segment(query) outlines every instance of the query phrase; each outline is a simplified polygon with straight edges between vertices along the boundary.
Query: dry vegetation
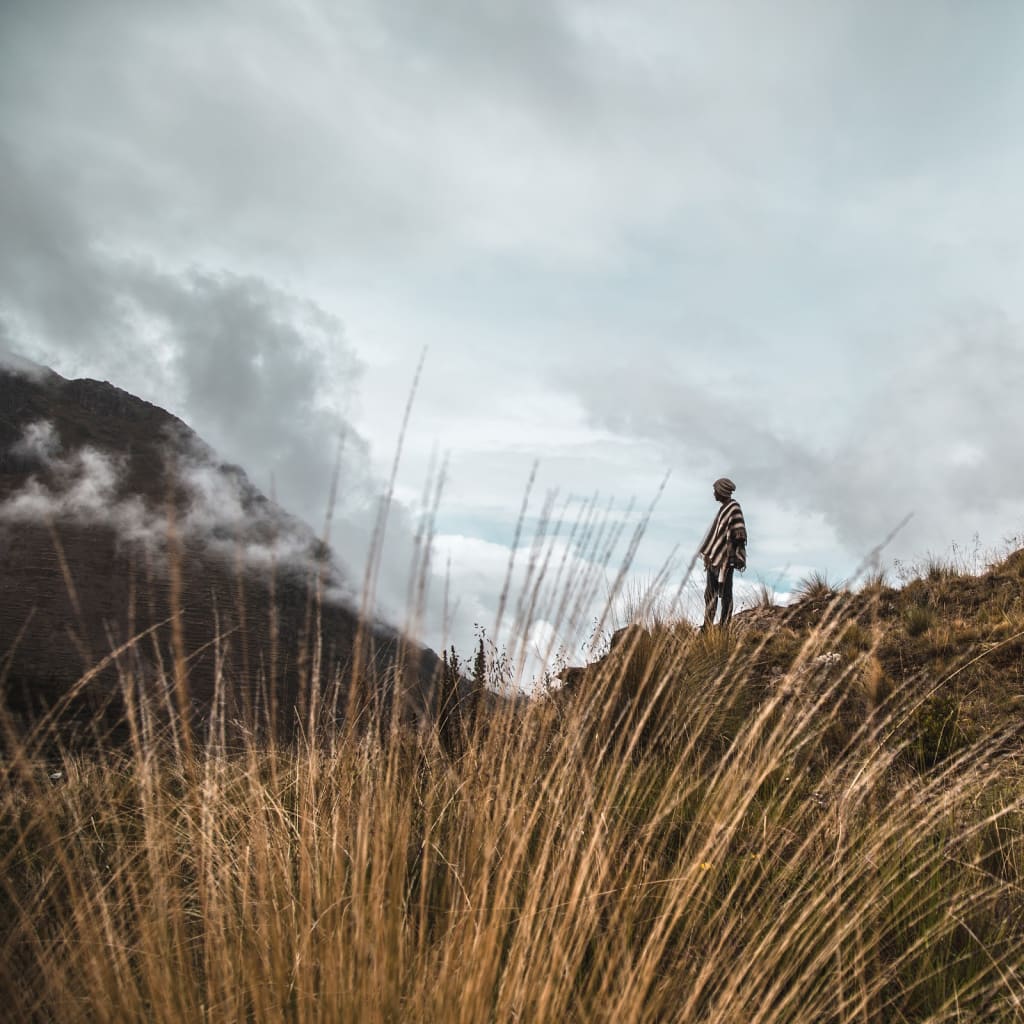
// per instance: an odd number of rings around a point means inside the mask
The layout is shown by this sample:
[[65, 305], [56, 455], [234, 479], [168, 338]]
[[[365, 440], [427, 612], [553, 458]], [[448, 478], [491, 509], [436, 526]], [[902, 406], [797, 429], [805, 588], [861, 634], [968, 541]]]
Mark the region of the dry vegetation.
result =
[[299, 743], [222, 745], [216, 726], [189, 752], [141, 712], [127, 748], [44, 763], [32, 754], [34, 738], [9, 736], [0, 819], [4, 1015], [13, 1020], [294, 1021], [704, 1021], [708, 1022], [1007, 1021], [1024, 1019], [1024, 826], [1020, 721], [1024, 691], [1024, 552], [979, 576], [930, 572], [897, 592], [876, 578], [856, 594], [817, 580], [794, 608], [763, 602], [724, 633], [662, 620], [622, 631], [601, 663], [573, 672], [565, 689], [528, 703], [492, 701], [438, 729], [390, 721], [318, 730]]

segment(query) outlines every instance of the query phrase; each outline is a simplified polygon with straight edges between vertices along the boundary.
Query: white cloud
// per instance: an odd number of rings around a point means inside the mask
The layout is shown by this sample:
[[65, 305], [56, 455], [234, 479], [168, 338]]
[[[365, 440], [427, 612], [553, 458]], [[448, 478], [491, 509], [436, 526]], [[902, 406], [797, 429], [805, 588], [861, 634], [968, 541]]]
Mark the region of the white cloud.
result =
[[[86, 446], [65, 453], [53, 424], [43, 420], [29, 425], [12, 449], [35, 460], [39, 471], [0, 505], [0, 521], [12, 524], [71, 521], [87, 526], [104, 526], [115, 530], [120, 543], [143, 546], [158, 555], [165, 550], [171, 528], [164, 510], [150, 507], [136, 494], [124, 494], [125, 460]], [[223, 468], [207, 461], [208, 454], [199, 448], [179, 453], [178, 472], [188, 498], [184, 511], [173, 527], [185, 539], [202, 543], [209, 552], [233, 565], [239, 558], [242, 564], [256, 570], [267, 570], [273, 565], [296, 568], [314, 575], [320, 567], [316, 557], [317, 538], [310, 529], [275, 507], [244, 508], [250, 496], [237, 475], [227, 475]], [[331, 593], [335, 599], [352, 605], [355, 593], [336, 571]]]
[[29, 424], [25, 429], [21, 438], [12, 447], [12, 451], [17, 455], [25, 456], [46, 464], [51, 464], [60, 451], [60, 440], [52, 423], [45, 421], [39, 421]]
[[0, 507], [0, 518], [10, 521], [54, 519], [67, 516], [90, 524], [106, 520], [117, 513], [111, 508], [116, 504], [116, 486], [121, 471], [116, 460], [89, 447], [84, 447], [66, 457], [60, 453], [60, 446], [52, 424], [37, 421], [29, 426], [22, 437], [13, 447], [14, 453], [33, 458], [52, 472], [58, 485], [51, 489], [33, 476], [22, 490], [9, 497]]

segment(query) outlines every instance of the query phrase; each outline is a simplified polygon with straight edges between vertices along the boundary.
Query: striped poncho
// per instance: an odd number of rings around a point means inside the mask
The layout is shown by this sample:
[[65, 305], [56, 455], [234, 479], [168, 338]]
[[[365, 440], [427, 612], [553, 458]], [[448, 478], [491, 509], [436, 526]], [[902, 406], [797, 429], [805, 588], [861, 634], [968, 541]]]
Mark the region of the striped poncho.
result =
[[717, 570], [721, 579], [737, 548], [745, 547], [747, 539], [745, 524], [741, 507], [736, 500], [730, 499], [724, 503], [713, 521], [699, 550], [699, 554], [704, 557], [709, 568]]

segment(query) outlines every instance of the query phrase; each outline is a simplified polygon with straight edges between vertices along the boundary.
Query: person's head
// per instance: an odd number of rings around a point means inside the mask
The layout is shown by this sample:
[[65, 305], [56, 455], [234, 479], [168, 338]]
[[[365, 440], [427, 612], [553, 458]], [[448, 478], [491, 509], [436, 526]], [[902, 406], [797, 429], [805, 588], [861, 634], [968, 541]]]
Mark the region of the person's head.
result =
[[716, 480], [713, 486], [714, 490], [714, 497], [720, 502], [725, 502], [729, 500], [736, 488], [735, 483], [729, 479], [724, 477]]

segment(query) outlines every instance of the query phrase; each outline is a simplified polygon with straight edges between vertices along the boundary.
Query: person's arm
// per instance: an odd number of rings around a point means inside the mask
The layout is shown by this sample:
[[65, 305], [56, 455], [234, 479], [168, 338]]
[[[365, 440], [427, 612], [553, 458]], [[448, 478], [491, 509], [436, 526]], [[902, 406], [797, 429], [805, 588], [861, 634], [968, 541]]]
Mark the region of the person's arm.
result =
[[734, 555], [733, 560], [737, 569], [742, 572], [746, 570], [746, 549], [747, 537], [745, 525], [741, 523], [735, 526], [733, 531], [732, 542]]

